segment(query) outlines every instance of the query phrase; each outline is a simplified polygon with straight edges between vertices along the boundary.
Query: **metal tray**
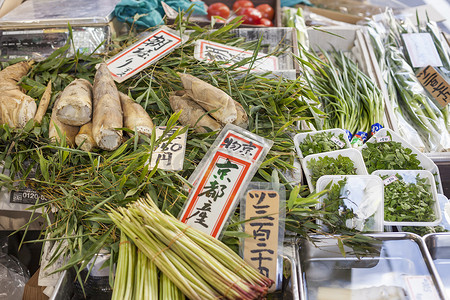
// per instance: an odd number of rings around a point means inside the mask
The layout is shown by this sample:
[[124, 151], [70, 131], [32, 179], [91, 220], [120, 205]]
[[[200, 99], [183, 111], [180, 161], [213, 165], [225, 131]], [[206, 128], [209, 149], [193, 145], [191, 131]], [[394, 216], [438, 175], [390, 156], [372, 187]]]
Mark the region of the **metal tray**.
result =
[[423, 238], [428, 249], [430, 253], [432, 260], [441, 279], [443, 283], [447, 298], [450, 298], [450, 233], [447, 232], [443, 233], [434, 233], [425, 235]]
[[[299, 241], [297, 251], [297, 260], [300, 300], [330, 299], [330, 292], [333, 299], [419, 299], [419, 294], [424, 299], [446, 299], [444, 287], [428, 252], [424, 241], [420, 236], [409, 233], [381, 233], [369, 235], [380, 241], [372, 243], [374, 254], [370, 256], [358, 257], [349, 248], [345, 247], [346, 257], [342, 256], [336, 238], [331, 236], [312, 236], [316, 246], [311, 242], [304, 240]], [[424, 284], [429, 288], [428, 293], [423, 288]], [[381, 298], [371, 298], [378, 294]]]

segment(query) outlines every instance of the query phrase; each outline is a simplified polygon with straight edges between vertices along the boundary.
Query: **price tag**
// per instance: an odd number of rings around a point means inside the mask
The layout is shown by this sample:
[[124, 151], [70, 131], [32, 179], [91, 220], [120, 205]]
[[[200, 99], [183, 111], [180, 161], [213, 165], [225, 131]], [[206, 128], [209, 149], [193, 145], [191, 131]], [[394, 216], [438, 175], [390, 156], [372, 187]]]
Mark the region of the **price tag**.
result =
[[189, 193], [188, 199], [180, 215], [180, 220], [190, 226], [217, 238], [220, 234], [230, 215], [233, 211], [246, 186], [251, 180], [270, 149], [272, 142], [262, 138], [239, 127], [227, 124], [188, 181], [193, 182], [193, 187]]
[[[253, 51], [247, 51], [243, 49], [209, 41], [207, 40], [197, 40], [194, 52], [194, 56], [197, 60], [204, 61], [221, 61], [230, 62], [224, 65], [229, 66], [239, 62], [246, 58], [254, 56]], [[279, 70], [278, 62], [278, 58], [274, 56], [268, 56], [264, 54], [258, 54], [257, 59], [252, 65], [248, 64], [243, 65], [239, 69], [246, 70], [251, 67], [255, 70], [274, 71]]]
[[391, 137], [389, 136], [379, 136], [381, 137], [376, 137], [376, 140], [378, 143], [389, 142], [391, 141]]
[[[184, 158], [185, 154], [187, 133], [184, 133], [177, 136], [172, 140], [168, 144], [167, 142], [163, 142], [154, 150], [152, 154], [150, 166], [153, 167], [158, 164], [158, 168], [166, 170], [178, 171], [183, 169]], [[166, 127], [159, 126], [155, 128], [156, 140], [163, 136]], [[170, 138], [174, 134], [177, 129], [182, 128], [178, 126], [167, 132], [165, 137]]]
[[441, 108], [445, 108], [449, 104], [450, 100], [450, 84], [446, 81], [442, 75], [438, 73], [436, 69], [430, 66], [429, 66], [421, 70], [417, 75], [418, 80], [420, 81], [423, 86], [433, 97], [439, 104]]
[[339, 148], [343, 148], [345, 146], [345, 142], [341, 141], [340, 139], [335, 136], [333, 136], [330, 140], [336, 144]]
[[384, 180], [383, 179], [384, 185], [388, 185], [398, 180], [398, 178], [394, 175], [393, 175], [389, 177]]
[[106, 62], [113, 77], [116, 82], [121, 82], [136, 74], [168, 54], [178, 47], [183, 43], [188, 40], [188, 36], [180, 36], [177, 32], [163, 26], [161, 28], [148, 34], [136, 43], [125, 49], [110, 59]]
[[439, 296], [435, 286], [430, 276], [426, 275], [418, 276], [406, 276], [404, 277], [406, 284], [409, 296], [411, 300], [437, 300], [441, 299]]
[[442, 66], [442, 62], [436, 48], [431, 36], [429, 33], [411, 33], [409, 34], [402, 34], [402, 36], [413, 67], [416, 68], [425, 67], [429, 65], [437, 67]]
[[[246, 194], [245, 203], [245, 219], [252, 219], [252, 221], [244, 223], [244, 232], [254, 237], [244, 239], [244, 244], [243, 259], [259, 271], [263, 275], [277, 282], [278, 237], [279, 233], [279, 222], [280, 196], [276, 191], [270, 190], [251, 190]], [[276, 288], [275, 284], [272, 289]]]

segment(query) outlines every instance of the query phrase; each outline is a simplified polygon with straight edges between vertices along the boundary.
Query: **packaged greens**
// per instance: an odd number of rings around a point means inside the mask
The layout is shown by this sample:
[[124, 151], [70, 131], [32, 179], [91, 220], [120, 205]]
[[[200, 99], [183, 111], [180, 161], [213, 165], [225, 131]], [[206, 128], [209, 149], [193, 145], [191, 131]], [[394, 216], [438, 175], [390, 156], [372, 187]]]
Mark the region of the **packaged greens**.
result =
[[323, 132], [312, 134], [307, 134], [305, 138], [299, 143], [299, 148], [303, 156], [307, 156], [307, 155], [325, 152], [339, 150], [343, 148], [347, 148], [347, 144], [345, 140], [344, 134], [342, 133], [338, 135], [330, 131], [323, 131]]
[[310, 173], [312, 185], [315, 186], [317, 181], [321, 176], [326, 175], [356, 175], [356, 168], [353, 161], [347, 156], [338, 155], [337, 158], [326, 156], [315, 158], [313, 158], [307, 162], [307, 167]]

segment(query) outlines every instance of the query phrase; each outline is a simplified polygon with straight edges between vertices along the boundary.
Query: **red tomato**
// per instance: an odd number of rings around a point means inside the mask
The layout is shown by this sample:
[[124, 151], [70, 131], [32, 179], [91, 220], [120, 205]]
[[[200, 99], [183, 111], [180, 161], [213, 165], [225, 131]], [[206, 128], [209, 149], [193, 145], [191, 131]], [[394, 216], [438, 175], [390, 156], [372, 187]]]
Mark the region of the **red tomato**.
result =
[[218, 2], [210, 5], [207, 11], [209, 19], [210, 18], [213, 16], [219, 16], [225, 19], [227, 19], [228, 18], [230, 14], [230, 10], [227, 5], [223, 4], [225, 3]]
[[254, 4], [251, 1], [247, 0], [237, 0], [239, 1], [235, 1], [233, 5], [232, 10], [236, 12], [236, 13], [242, 9], [247, 8], [254, 8]]
[[259, 5], [255, 8], [257, 9], [261, 12], [262, 16], [262, 18], [265, 18], [269, 20], [272, 20], [274, 16], [274, 9], [268, 4], [262, 4], [260, 5]]
[[251, 24], [256, 25], [260, 24], [260, 21], [262, 17], [261, 13], [255, 8], [245, 8], [243, 9], [242, 9], [236, 14], [244, 16], [243, 17], [243, 23], [246, 24]]
[[269, 27], [273, 26], [273, 24], [270, 20], [266, 18], [263, 18], [261, 19], [259, 24], [264, 26]]

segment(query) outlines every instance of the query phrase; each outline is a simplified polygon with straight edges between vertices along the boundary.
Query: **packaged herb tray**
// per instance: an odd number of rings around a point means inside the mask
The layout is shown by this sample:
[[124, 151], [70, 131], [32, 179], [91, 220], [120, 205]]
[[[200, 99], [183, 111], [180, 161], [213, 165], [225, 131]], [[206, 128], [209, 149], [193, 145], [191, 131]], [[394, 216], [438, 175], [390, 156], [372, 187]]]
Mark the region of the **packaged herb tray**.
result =
[[301, 159], [308, 155], [332, 151], [351, 148], [350, 144], [345, 131], [339, 128], [332, 129], [302, 133], [297, 134], [294, 138], [294, 142], [296, 149], [298, 155]]
[[345, 150], [340, 150], [309, 155], [302, 160], [302, 164], [305, 175], [310, 191], [314, 191], [318, 179], [324, 175], [368, 175], [367, 170], [365, 166], [360, 152], [355, 149], [343, 149]]
[[324, 215], [324, 219], [331, 224], [339, 226], [344, 226], [361, 231], [379, 232], [383, 232], [383, 206], [383, 196], [384, 188], [383, 183], [379, 176], [371, 175], [327, 175], [319, 178], [317, 182], [317, 191], [330, 190], [326, 194], [319, 199], [318, 207], [330, 214]]
[[384, 225], [391, 226], [437, 226], [441, 221], [441, 213], [437, 197], [437, 193], [433, 176], [429, 171], [423, 170], [379, 170], [372, 173], [381, 177], [384, 182]]

